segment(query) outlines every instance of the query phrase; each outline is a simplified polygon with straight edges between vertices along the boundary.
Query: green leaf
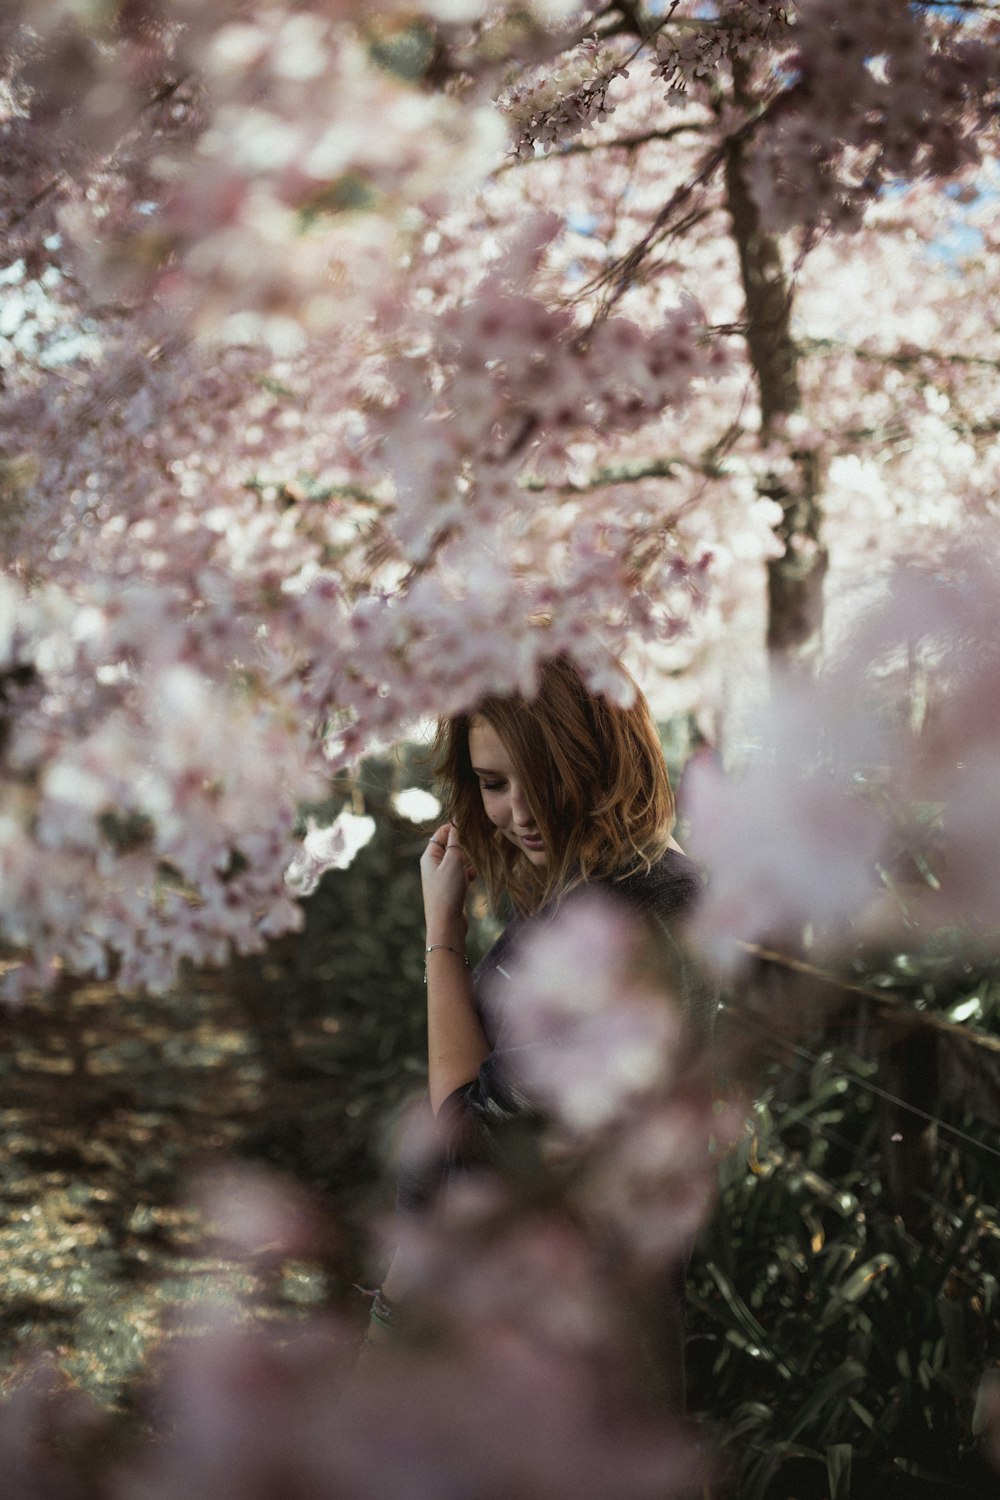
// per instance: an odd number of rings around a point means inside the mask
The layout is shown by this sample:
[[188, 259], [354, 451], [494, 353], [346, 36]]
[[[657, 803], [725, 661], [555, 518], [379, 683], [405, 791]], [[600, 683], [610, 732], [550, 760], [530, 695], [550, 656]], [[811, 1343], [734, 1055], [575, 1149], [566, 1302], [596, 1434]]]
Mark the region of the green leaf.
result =
[[870, 1431], [874, 1429], [875, 1425], [875, 1419], [870, 1411], [859, 1402], [853, 1395], [848, 1398], [848, 1404], [850, 1408], [866, 1428]]
[[759, 1460], [749, 1470], [746, 1483], [740, 1489], [740, 1500], [764, 1500], [771, 1493], [769, 1489], [771, 1480], [785, 1460], [797, 1458], [811, 1460], [818, 1464], [822, 1464], [822, 1455], [814, 1449], [790, 1441], [770, 1444]]
[[958, 1259], [970, 1230], [975, 1223], [979, 1205], [978, 1199], [971, 1199], [937, 1262], [937, 1277], [931, 1288], [936, 1297], [941, 1292]]
[[742, 1403], [734, 1409], [727, 1423], [727, 1433], [731, 1436], [750, 1434], [755, 1428], [769, 1428], [773, 1422], [774, 1416], [773, 1408], [761, 1402], [749, 1401]]
[[846, 1360], [821, 1380], [799, 1413], [798, 1417], [790, 1430], [789, 1437], [793, 1439], [815, 1422], [825, 1408], [846, 1395], [850, 1388], [863, 1382], [867, 1373], [864, 1366], [857, 1361]]
[[847, 1308], [863, 1299], [886, 1272], [899, 1269], [899, 1263], [895, 1257], [887, 1253], [880, 1253], [858, 1267], [834, 1293], [821, 1315], [818, 1326], [822, 1329], [828, 1328]]
[[850, 1500], [853, 1447], [852, 1443], [839, 1443], [830, 1445], [826, 1449], [826, 1466], [829, 1489], [829, 1500]]
[[792, 1371], [769, 1349], [769, 1342], [764, 1329], [743, 1300], [731, 1282], [714, 1263], [708, 1263], [707, 1269], [731, 1312], [743, 1330], [750, 1336], [752, 1347], [756, 1348], [764, 1358], [774, 1365], [786, 1379], [791, 1379]]

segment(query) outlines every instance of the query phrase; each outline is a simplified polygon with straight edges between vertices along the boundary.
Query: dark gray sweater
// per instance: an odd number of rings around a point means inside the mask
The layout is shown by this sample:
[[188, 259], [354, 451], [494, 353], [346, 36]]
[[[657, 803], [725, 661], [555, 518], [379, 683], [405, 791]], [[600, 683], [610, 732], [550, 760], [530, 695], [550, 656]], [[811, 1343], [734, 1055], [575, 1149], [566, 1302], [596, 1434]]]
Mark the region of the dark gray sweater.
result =
[[[473, 998], [491, 1051], [473, 1080], [451, 1093], [438, 1114], [443, 1137], [442, 1158], [428, 1170], [400, 1175], [399, 1207], [412, 1209], [423, 1204], [455, 1174], [497, 1159], [497, 1145], [510, 1122], [538, 1118], [537, 1105], [521, 1090], [507, 1050], [507, 1007], [504, 1002], [520, 940], [539, 917], [512, 920], [473, 971]], [[684, 855], [669, 849], [649, 871], [641, 869], [617, 879], [596, 881], [592, 884], [647, 923], [661, 947], [678, 993], [682, 996], [694, 1034], [706, 1038], [710, 1035], [719, 997], [694, 968], [677, 936], [677, 923], [690, 914], [703, 886], [695, 865]]]

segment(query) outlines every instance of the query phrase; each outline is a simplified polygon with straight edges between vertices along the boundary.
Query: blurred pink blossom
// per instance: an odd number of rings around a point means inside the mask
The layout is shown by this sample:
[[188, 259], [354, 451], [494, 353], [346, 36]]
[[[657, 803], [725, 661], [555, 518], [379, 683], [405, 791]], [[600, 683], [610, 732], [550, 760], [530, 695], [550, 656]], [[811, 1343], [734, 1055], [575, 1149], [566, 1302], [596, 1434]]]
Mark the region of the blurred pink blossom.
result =
[[323, 1223], [316, 1206], [301, 1188], [273, 1173], [254, 1167], [235, 1163], [206, 1169], [195, 1183], [195, 1201], [200, 1209], [207, 1235], [223, 1242], [227, 1252], [241, 1258], [280, 1260], [284, 1257], [306, 1256], [317, 1251], [325, 1238]]
[[508, 995], [504, 990], [505, 1026], [509, 1028], [509, 1064], [521, 1088], [544, 1107], [570, 1136], [587, 1139], [621, 1118], [631, 1104], [672, 1084], [681, 1048], [683, 1024], [675, 1003], [630, 970], [637, 956], [638, 931], [634, 919], [596, 892], [577, 896], [526, 941]]
[[437, 1352], [403, 1353], [368, 1360], [351, 1379], [342, 1331], [317, 1325], [293, 1339], [223, 1330], [175, 1345], [159, 1400], [171, 1435], [142, 1456], [115, 1484], [115, 1500], [191, 1500], [273, 1500], [274, 1496], [339, 1497], [343, 1500], [503, 1500], [514, 1494], [529, 1500], [603, 1500], [611, 1492], [625, 1500], [658, 1500], [692, 1493], [699, 1465], [687, 1440], [665, 1419], [629, 1406], [604, 1366], [572, 1355], [541, 1350], [521, 1329]]
[[728, 775], [712, 760], [693, 761], [685, 776], [685, 816], [691, 820], [691, 851], [709, 873], [707, 890], [692, 923], [692, 936], [719, 969], [730, 973], [747, 961], [741, 943], [799, 943], [804, 927], [811, 925], [819, 942], [843, 938], [850, 922], [859, 918], [880, 888], [875, 864], [887, 838], [885, 818], [854, 778], [877, 748], [879, 738], [859, 701], [843, 682], [833, 685], [821, 678], [818, 683], [803, 679], [778, 684], [754, 734], [756, 744], [745, 767]]

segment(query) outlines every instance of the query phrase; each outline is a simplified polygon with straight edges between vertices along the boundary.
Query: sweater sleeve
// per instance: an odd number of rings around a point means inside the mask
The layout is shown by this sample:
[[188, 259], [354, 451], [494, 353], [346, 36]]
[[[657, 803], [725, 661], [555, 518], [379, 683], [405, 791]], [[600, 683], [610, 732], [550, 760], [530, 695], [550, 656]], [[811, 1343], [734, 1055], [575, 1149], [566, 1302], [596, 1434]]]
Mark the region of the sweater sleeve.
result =
[[507, 1019], [517, 943], [524, 925], [518, 918], [508, 926], [477, 967], [473, 977], [475, 1004], [492, 1049], [474, 1078], [451, 1093], [438, 1112], [446, 1147], [448, 1169], [461, 1169], [497, 1160], [501, 1145], [515, 1122], [529, 1126], [540, 1119], [537, 1106], [520, 1085], [516, 1054], [511, 1048]]
[[[433, 1156], [418, 1156], [419, 1166], [410, 1158], [410, 1165], [400, 1167], [397, 1185], [397, 1207], [403, 1210], [419, 1209], [431, 1201], [455, 1176], [480, 1166], [501, 1164], [514, 1143], [537, 1131], [542, 1118], [534, 1102], [517, 1086], [503, 1047], [496, 1047], [483, 1062], [475, 1079], [453, 1091], [443, 1102], [431, 1130], [438, 1146]], [[429, 1117], [430, 1105], [425, 1102], [423, 1108]], [[425, 1117], [425, 1127], [432, 1123]]]
[[693, 1034], [702, 1043], [711, 1039], [720, 1002], [719, 987], [708, 977], [685, 940], [684, 925], [698, 903], [704, 888], [702, 878], [693, 861], [676, 850], [668, 849], [652, 870], [636, 872], [619, 881], [608, 883], [607, 888], [644, 922], [660, 949], [671, 984], [681, 1004]]
[[475, 1079], [456, 1090], [444, 1101], [438, 1116], [444, 1128], [448, 1168], [463, 1169], [495, 1160], [501, 1136], [514, 1121], [526, 1123], [539, 1118], [537, 1107], [515, 1082], [503, 1051], [497, 1048], [485, 1059]]

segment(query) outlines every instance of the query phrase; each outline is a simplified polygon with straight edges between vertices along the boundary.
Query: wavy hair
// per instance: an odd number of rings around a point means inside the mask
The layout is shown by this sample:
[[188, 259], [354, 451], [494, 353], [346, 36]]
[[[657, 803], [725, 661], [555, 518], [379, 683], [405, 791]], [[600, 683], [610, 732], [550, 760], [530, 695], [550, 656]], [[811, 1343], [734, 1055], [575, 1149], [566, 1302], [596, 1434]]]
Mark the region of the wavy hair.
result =
[[[588, 690], [572, 662], [561, 654], [542, 664], [538, 691], [533, 698], [485, 697], [471, 713], [439, 721], [434, 747], [435, 769], [444, 787], [447, 811], [497, 910], [508, 897], [517, 913], [527, 916], [558, 900], [571, 888], [591, 880], [621, 878], [640, 867], [649, 868], [666, 850], [675, 821], [674, 801], [656, 727], [646, 700], [636, 685], [632, 705], [625, 709]], [[537, 868], [488, 820], [469, 754], [469, 727], [477, 716], [489, 723], [505, 746], [545, 845], [546, 865]]]

